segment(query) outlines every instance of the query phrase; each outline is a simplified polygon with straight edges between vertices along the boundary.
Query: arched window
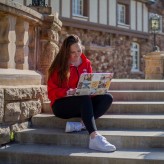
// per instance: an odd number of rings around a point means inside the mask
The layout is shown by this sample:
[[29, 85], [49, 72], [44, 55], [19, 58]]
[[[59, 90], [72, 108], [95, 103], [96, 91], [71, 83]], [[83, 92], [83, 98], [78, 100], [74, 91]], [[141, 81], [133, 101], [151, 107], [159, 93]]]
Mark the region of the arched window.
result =
[[132, 67], [131, 71], [134, 72], [139, 71], [139, 58], [140, 54], [139, 56], [140, 49], [139, 48], [139, 44], [135, 42], [132, 42], [131, 46], [131, 50], [132, 62]]

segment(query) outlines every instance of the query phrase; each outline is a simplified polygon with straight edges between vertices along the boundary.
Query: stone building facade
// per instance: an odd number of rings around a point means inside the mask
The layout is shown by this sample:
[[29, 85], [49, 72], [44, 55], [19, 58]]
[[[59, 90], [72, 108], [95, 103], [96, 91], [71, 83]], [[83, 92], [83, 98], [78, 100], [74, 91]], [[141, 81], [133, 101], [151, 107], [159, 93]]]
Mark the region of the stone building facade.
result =
[[[91, 60], [94, 72], [114, 72], [114, 78], [145, 78], [145, 63], [144, 56], [152, 51], [153, 47], [153, 34], [149, 32], [149, 15], [152, 13], [158, 13], [161, 17], [161, 27], [160, 31], [156, 36], [156, 43], [162, 52], [164, 49], [163, 40], [164, 42], [163, 25], [163, 9], [164, 5], [162, 0], [153, 1], [156, 3], [151, 3], [147, 0], [128, 0], [124, 1], [120, 0], [91, 0], [87, 1], [83, 0], [84, 5], [83, 8], [83, 14], [76, 15], [73, 10], [73, 5], [74, 1], [67, 0], [63, 1], [59, 1], [51, 2], [52, 10], [58, 11], [59, 17], [63, 24], [62, 29], [60, 35], [60, 44], [66, 36], [73, 33], [78, 35], [81, 39], [84, 47], [84, 52], [89, 59]], [[117, 20], [117, 11], [120, 4], [126, 7], [127, 17], [125, 24], [120, 24]], [[138, 46], [138, 52], [137, 56], [132, 54], [133, 46]]]
[[[156, 3], [148, 3], [148, 1], [136, 1], [132, 0], [130, 1], [126, 1], [129, 6], [130, 21], [129, 23], [130, 27], [128, 29], [120, 26], [117, 23], [111, 26], [110, 23], [111, 18], [106, 24], [102, 24], [101, 19], [103, 19], [101, 15], [101, 10], [98, 6], [97, 13], [98, 12], [96, 21], [93, 23], [90, 18], [88, 24], [83, 20], [76, 19], [71, 15], [69, 19], [64, 15], [59, 17], [63, 23], [63, 26], [61, 32], [61, 39], [68, 34], [72, 33], [76, 34], [81, 38], [84, 48], [84, 53], [88, 56], [92, 63], [94, 73], [95, 72], [114, 72], [114, 78], [126, 78], [145, 79], [145, 63], [144, 56], [152, 51], [153, 47], [153, 34], [149, 32], [149, 13], [158, 13], [161, 17], [161, 23], [162, 23], [160, 32], [156, 36], [156, 43], [162, 52], [164, 49], [163, 40], [164, 42], [163, 25], [163, 10], [162, 10], [164, 6], [163, 1], [158, 0]], [[139, 45], [137, 60], [138, 68], [133, 70], [134, 61], [135, 56], [131, 53], [133, 44]], [[115, 6], [118, 10], [117, 6], [119, 3], [126, 5], [125, 1], [117, 1], [106, 1], [107, 6], [112, 2]], [[98, 1], [98, 5], [102, 7], [102, 1]], [[138, 19], [140, 17], [139, 12], [141, 12], [141, 23]], [[133, 22], [133, 19], [136, 19], [137, 24]], [[106, 9], [110, 12], [111, 8], [110, 7]], [[135, 16], [133, 13], [133, 9], [135, 9]], [[147, 19], [143, 16], [147, 14]], [[91, 8], [91, 2], [89, 7]], [[91, 18], [91, 12], [89, 16]], [[58, 12], [61, 14], [63, 12]], [[140, 30], [140, 26], [142, 27]]]
[[[144, 56], [153, 50], [153, 34], [149, 32], [149, 18], [152, 13], [154, 14], [156, 13], [160, 15], [161, 23], [161, 27], [160, 31], [157, 35], [157, 44], [162, 52], [164, 49], [164, 45], [162, 44], [164, 40], [163, 29], [163, 9], [164, 5], [162, 0], [157, 0], [153, 1], [149, 0], [85, 0], [59, 0], [51, 1], [45, 0], [46, 5], [52, 7], [52, 13], [56, 13], [59, 14], [59, 18], [62, 22], [62, 28], [59, 34], [59, 45], [68, 34], [77, 34], [81, 38], [86, 56], [91, 60], [94, 72], [114, 72], [114, 78], [145, 78], [145, 65]], [[30, 7], [31, 0], [13, 0]], [[124, 20], [121, 20], [120, 12], [125, 13]], [[135, 47], [137, 47], [137, 53], [135, 48]]]

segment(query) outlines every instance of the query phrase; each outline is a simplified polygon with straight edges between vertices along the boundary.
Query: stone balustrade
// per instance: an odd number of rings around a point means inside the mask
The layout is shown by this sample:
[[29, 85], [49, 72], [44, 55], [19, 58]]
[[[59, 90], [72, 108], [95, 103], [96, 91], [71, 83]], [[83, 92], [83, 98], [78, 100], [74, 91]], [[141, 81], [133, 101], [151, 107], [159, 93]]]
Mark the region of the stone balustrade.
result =
[[[30, 8], [14, 2], [8, 0], [4, 1], [5, 0], [0, 0], [0, 59], [0, 69], [14, 69], [25, 70], [33, 70], [39, 72], [42, 82], [39, 83], [46, 84], [47, 78], [47, 71], [50, 65], [50, 64], [58, 50], [58, 33], [61, 29], [61, 23], [58, 18], [58, 14], [51, 15], [51, 7], [41, 7], [39, 10], [42, 13], [38, 13], [38, 7], [34, 11], [35, 7]], [[30, 78], [30, 76], [27, 77]], [[19, 84], [19, 79], [18, 82]]]
[[61, 29], [61, 23], [59, 19], [57, 14], [53, 15], [51, 13], [51, 8], [47, 7], [47, 8], [42, 7], [38, 9], [34, 7], [30, 8], [14, 2], [9, 0], [0, 0], [0, 145], [4, 144], [10, 141], [10, 135], [14, 132], [28, 127], [30, 123], [30, 118], [35, 115], [42, 112], [44, 107], [44, 104], [49, 101], [47, 97], [47, 92], [46, 85], [48, 69], [53, 59], [58, 51], [58, 34]]

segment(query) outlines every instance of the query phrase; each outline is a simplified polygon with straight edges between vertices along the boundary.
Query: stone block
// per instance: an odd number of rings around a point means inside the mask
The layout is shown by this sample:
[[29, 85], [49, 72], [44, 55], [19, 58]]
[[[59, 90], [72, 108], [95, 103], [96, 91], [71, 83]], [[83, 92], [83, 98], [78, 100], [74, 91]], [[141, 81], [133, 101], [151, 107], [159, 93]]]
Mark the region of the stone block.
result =
[[10, 130], [9, 126], [1, 126], [0, 124], [0, 145], [10, 142]]
[[41, 88], [39, 87], [33, 87], [32, 90], [33, 91], [32, 94], [32, 98], [35, 99], [41, 99], [42, 93], [41, 92]]
[[47, 86], [42, 85], [41, 87], [33, 87], [33, 98], [36, 99], [40, 99], [42, 104], [45, 102], [49, 101], [47, 91]]
[[15, 132], [20, 131], [24, 129], [26, 129], [30, 127], [31, 125], [31, 123], [27, 121], [26, 122], [20, 123], [18, 123], [11, 125], [11, 131]]
[[4, 122], [3, 121], [4, 111], [4, 89], [0, 89], [0, 123]]
[[34, 101], [30, 100], [32, 101], [21, 102], [21, 115], [20, 119], [23, 120], [24, 120], [33, 116], [37, 114], [41, 113], [41, 104], [40, 100], [36, 101]]
[[49, 101], [48, 96], [47, 90], [47, 86], [42, 86], [41, 88], [42, 98], [43, 102], [48, 102]]
[[5, 107], [5, 113], [4, 118], [5, 122], [15, 122], [19, 121], [21, 112], [20, 107], [20, 102], [15, 102], [13, 103], [7, 103]]
[[32, 99], [32, 88], [6, 88], [5, 91], [5, 100], [17, 100], [28, 99]]

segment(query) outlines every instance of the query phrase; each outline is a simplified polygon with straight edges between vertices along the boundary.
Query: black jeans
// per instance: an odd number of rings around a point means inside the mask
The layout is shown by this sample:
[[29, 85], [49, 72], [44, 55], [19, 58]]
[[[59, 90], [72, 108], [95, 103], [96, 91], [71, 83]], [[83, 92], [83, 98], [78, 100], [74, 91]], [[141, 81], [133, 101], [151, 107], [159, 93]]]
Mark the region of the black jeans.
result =
[[88, 96], [87, 95], [83, 96], [74, 96], [66, 97], [59, 99], [58, 98], [52, 106], [53, 114], [54, 112], [55, 116], [63, 119], [67, 119], [75, 117], [80, 117], [84, 123], [89, 134], [97, 130], [96, 124], [95, 123], [95, 119], [96, 119], [103, 115], [109, 108], [112, 103], [113, 99], [113, 98], [110, 94], [106, 94], [104, 95]]

